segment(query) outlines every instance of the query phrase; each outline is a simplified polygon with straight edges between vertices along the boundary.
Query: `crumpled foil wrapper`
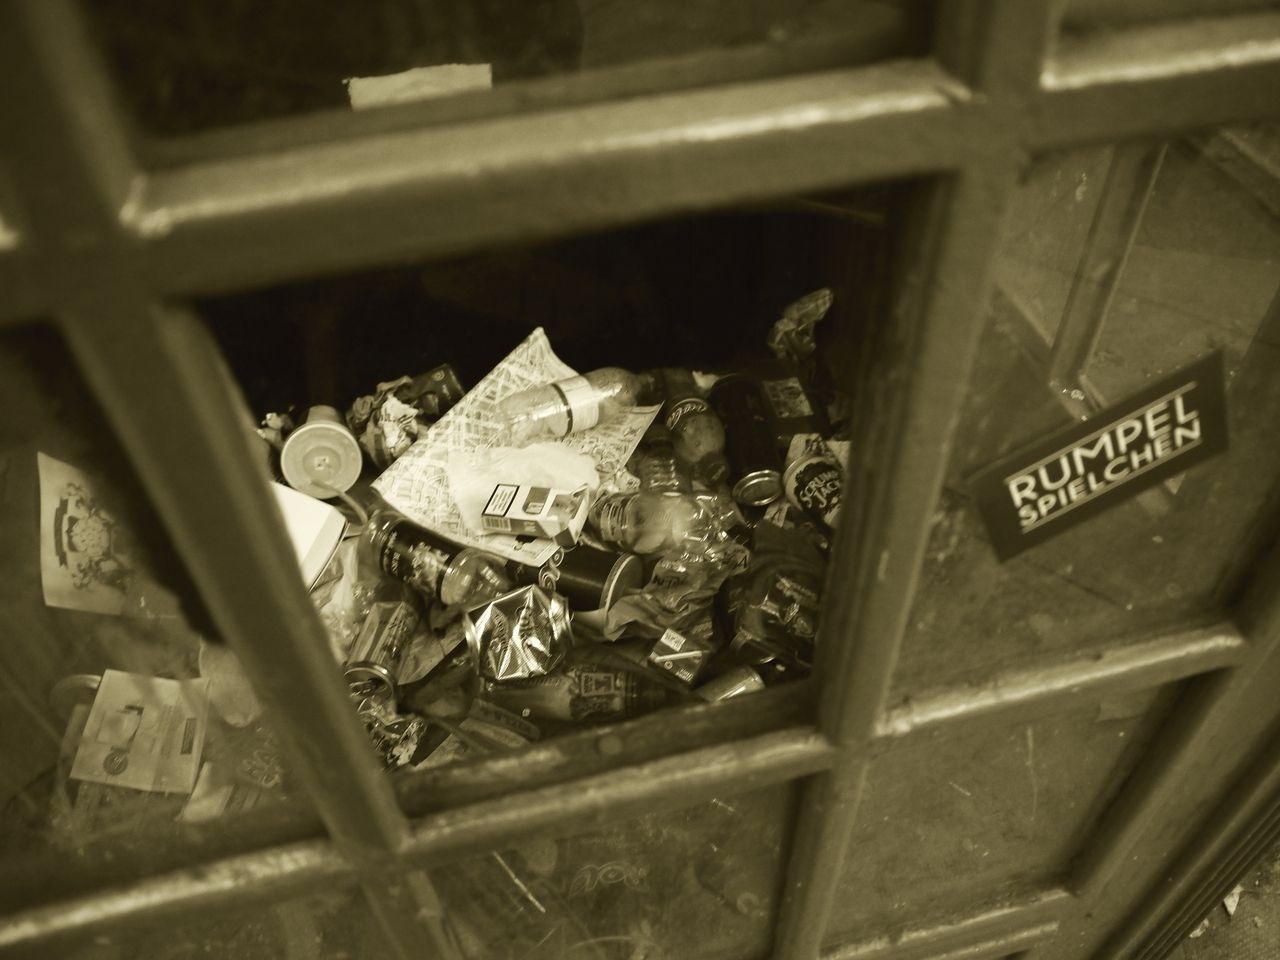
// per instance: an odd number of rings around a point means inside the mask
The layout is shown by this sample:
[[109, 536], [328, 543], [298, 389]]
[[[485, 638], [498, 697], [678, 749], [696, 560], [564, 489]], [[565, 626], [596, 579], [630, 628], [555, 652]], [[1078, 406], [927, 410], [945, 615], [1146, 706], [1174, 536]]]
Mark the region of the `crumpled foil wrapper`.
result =
[[561, 663], [572, 640], [569, 606], [564, 598], [535, 586], [526, 586], [507, 593], [490, 602], [470, 609], [462, 616], [468, 643], [482, 677], [499, 682], [547, 675]]
[[346, 415], [347, 422], [364, 450], [377, 467], [384, 469], [408, 449], [428, 427], [452, 407], [466, 393], [451, 365], [444, 364], [416, 377], [404, 376], [392, 381], [378, 383], [374, 394], [357, 398]]
[[816, 350], [815, 326], [824, 318], [832, 305], [834, 297], [830, 288], [821, 288], [786, 306], [781, 318], [775, 323], [767, 338], [767, 344], [772, 352], [781, 360], [800, 364], [812, 357]]

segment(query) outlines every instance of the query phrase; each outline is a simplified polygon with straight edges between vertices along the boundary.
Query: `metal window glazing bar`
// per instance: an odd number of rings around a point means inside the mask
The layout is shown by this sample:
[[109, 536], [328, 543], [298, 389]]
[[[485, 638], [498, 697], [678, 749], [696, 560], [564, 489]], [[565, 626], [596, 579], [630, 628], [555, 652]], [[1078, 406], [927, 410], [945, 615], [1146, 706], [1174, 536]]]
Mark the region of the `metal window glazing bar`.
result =
[[1056, 930], [1058, 917], [1073, 898], [1062, 888], [1048, 888], [1011, 902], [960, 919], [938, 924], [908, 928], [892, 937], [882, 936], [846, 944], [824, 952], [820, 960], [931, 960], [965, 951], [979, 951], [981, 956], [1007, 956], [1050, 937]]
[[1266, 12], [1147, 25], [1060, 39], [1046, 63], [1040, 107], [1029, 116], [1028, 143], [1041, 152], [1198, 129], [1208, 126], [1270, 117], [1276, 114], [1275, 90], [1280, 87], [1280, 12]]
[[875, 754], [890, 751], [887, 741], [952, 734], [971, 730], [977, 722], [1009, 724], [1052, 713], [1083, 701], [1092, 702], [1115, 694], [1153, 687], [1241, 663], [1248, 655], [1248, 643], [1232, 623], [1224, 622], [1213, 626], [1180, 631], [1153, 638], [1124, 640], [1094, 651], [1083, 651], [1073, 659], [1054, 665], [1042, 664], [999, 672], [976, 688], [970, 685], [914, 696], [908, 702], [889, 709], [877, 720]]
[[1112, 149], [1106, 176], [1082, 254], [1055, 336], [1048, 371], [1049, 385], [1076, 416], [1084, 416], [1096, 409], [1094, 402], [1105, 406], [1105, 399], [1087, 396], [1081, 382], [1099, 339], [1162, 164], [1166, 144], [1122, 143]]
[[[820, 728], [846, 754], [834, 767], [807, 782], [797, 825], [775, 946], [779, 960], [812, 960], [820, 952], [835, 893], [843, 875], [848, 842], [867, 773], [866, 747], [872, 739], [891, 682], [900, 642], [912, 599], [970, 368], [985, 321], [994, 252], [1008, 199], [1015, 185], [1023, 108], [1037, 87], [1042, 55], [1050, 40], [1051, 14], [1048, 3], [994, 3], [981, 6], [961, 1], [943, 7], [938, 57], [986, 100], [991, 140], [999, 145], [986, 160], [934, 184], [918, 219], [919, 250], [909, 250], [892, 321], [908, 357], [880, 350], [886, 369], [873, 369], [852, 395], [868, 397], [862, 407], [876, 410], [879, 422], [863, 421], [854, 444], [876, 462], [851, 475], [851, 487], [867, 491], [841, 529], [828, 580], [845, 573], [858, 581], [825, 608], [819, 644], [826, 658], [817, 671], [824, 678], [819, 707]], [[880, 393], [881, 403], [872, 403], [867, 393]], [[909, 373], [904, 377], [896, 367], [905, 361]]]
[[[263, 469], [253, 458], [245, 412], [213, 342], [197, 319], [159, 305], [137, 275], [132, 240], [123, 229], [142, 180], [127, 149], [128, 138], [74, 5], [62, 0], [31, 0], [6, 6], [1, 23], [3, 62], [17, 96], [7, 97], [0, 117], [16, 146], [7, 159], [23, 205], [23, 242], [41, 259], [69, 273], [73, 281], [60, 284], [52, 311], [68, 345], [192, 574], [220, 632], [234, 647], [285, 746], [289, 764], [347, 857], [376, 859], [401, 847], [409, 830], [389, 783], [378, 769], [329, 653], [327, 639], [302, 583]], [[438, 926], [427, 922], [425, 932], [448, 957]], [[385, 928], [393, 943], [398, 931]]]
[[[929, 63], [906, 62], [637, 98], [435, 128], [353, 131], [343, 116], [330, 117], [333, 142], [278, 143], [265, 153], [255, 149], [260, 137], [244, 132], [244, 151], [131, 179], [129, 217], [140, 270], [156, 293], [211, 292], [338, 269], [420, 257], [684, 210], [878, 179], [953, 169], [988, 152], [986, 105]], [[1099, 37], [1063, 41], [1049, 62], [1043, 90], [1028, 94], [1024, 147], [1041, 150], [1270, 115], [1280, 80], [1280, 14], [1253, 14], [1179, 24], [1132, 27]], [[49, 311], [64, 276], [61, 262], [20, 245], [0, 254], [0, 319]]]
[[215, 623], [235, 649], [275, 728], [288, 740], [292, 772], [305, 783], [326, 825], [338, 840], [359, 849], [395, 850], [408, 831], [388, 781], [378, 768], [329, 650], [326, 636], [300, 578], [261, 464], [253, 460], [249, 413], [235, 398], [230, 374], [221, 366], [218, 348], [197, 317], [146, 302], [134, 290], [93, 291], [93, 301], [69, 307], [62, 323], [70, 346], [201, 591]]
[[965, 111], [956, 109], [965, 91], [927, 62], [877, 65], [530, 115], [517, 115], [455, 127], [410, 130], [200, 164], [154, 174], [132, 225], [153, 254], [152, 283], [206, 291], [271, 277], [473, 249], [481, 244], [531, 238], [758, 197], [845, 186], [849, 181], [946, 169], [980, 143]]
[[540, 789], [520, 791], [418, 819], [398, 862], [345, 858], [330, 842], [315, 840], [232, 857], [154, 877], [136, 884], [36, 907], [6, 918], [0, 929], [0, 950], [53, 936], [89, 932], [113, 925], [173, 915], [184, 910], [226, 908], [286, 897], [334, 883], [353, 883], [380, 875], [385, 878], [407, 868], [440, 865], [514, 841], [536, 827], [545, 835], [581, 832], [657, 810], [682, 808], [726, 794], [763, 787], [821, 770], [834, 760], [834, 749], [810, 729], [800, 728], [679, 754], [659, 760]]
[[[444, 798], [448, 808], [415, 821], [408, 851], [427, 864], [508, 841], [524, 826], [535, 825], [543, 831], [562, 831], [621, 819], [634, 809], [651, 809], [658, 800], [682, 806], [747, 778], [782, 778], [825, 768], [836, 755], [809, 727], [793, 726], [778, 733], [767, 733], [770, 722], [744, 727], [739, 718], [736, 738], [668, 758], [654, 754], [637, 764], [574, 765], [575, 776], [539, 784], [551, 772], [535, 765], [521, 792], [510, 797], [510, 760], [496, 761], [491, 775], [472, 769], [455, 785], [447, 774], [413, 787]], [[1171, 680], [1241, 662], [1248, 647], [1230, 623], [1124, 643], [1097, 656], [1083, 656], [1046, 673], [1012, 671], [993, 680], [984, 691], [961, 688], [942, 691], [881, 716], [868, 752], [875, 758], [912, 745], [918, 736], [962, 735], [978, 724], [1007, 724], [1060, 709], [1066, 697], [1091, 703], [1120, 691], [1147, 689]], [[178, 873], [137, 899], [143, 913], [181, 908], [182, 904], [208, 906], [290, 895], [340, 879], [354, 883], [358, 869], [334, 850], [319, 841], [291, 844], [217, 860], [229, 866], [202, 872], [197, 881]], [[21, 938], [110, 922], [125, 914], [108, 887], [98, 913], [91, 910], [92, 897], [74, 897], [65, 911], [56, 902], [18, 914], [9, 933]], [[653, 754], [643, 742], [633, 742], [627, 734], [605, 727], [591, 751]], [[674, 729], [663, 715], [634, 723], [634, 735], [669, 740]], [[734, 716], [740, 703], [705, 709], [706, 718], [679, 717], [681, 728], [711, 720], [711, 714]], [[230, 889], [222, 881], [237, 874], [254, 879], [254, 888]], [[774, 722], [800, 720], [789, 704], [787, 711], [769, 713]], [[544, 763], [562, 765], [555, 751], [544, 751]], [[38, 918], [57, 917], [53, 927]]]
[[[1148, 887], [1171, 864], [1177, 851], [1169, 841], [1183, 842], [1189, 822], [1202, 822], [1212, 812], [1221, 777], [1234, 771], [1239, 773], [1255, 748], [1265, 741], [1266, 731], [1253, 731], [1252, 741], [1240, 739], [1234, 729], [1248, 729], [1248, 719], [1272, 710], [1280, 674], [1280, 547], [1270, 548], [1235, 615], [1238, 628], [1250, 640], [1248, 656], [1238, 667], [1193, 679], [1173, 712], [1157, 749], [1146, 756], [1094, 833], [1094, 846], [1076, 863], [1068, 885], [1079, 897], [1075, 910], [1063, 920], [1064, 940], [1044, 945], [1033, 953], [1035, 960], [1062, 960], [1086, 954], [1117, 960], [1126, 953], [1103, 950], [1104, 942], [1124, 921], [1110, 892], [1118, 882], [1131, 889]], [[1131, 855], [1137, 843], [1143, 843], [1145, 854], [1137, 859]], [[1127, 943], [1121, 930], [1117, 943]]]
[[[1257, 39], [1276, 23], [1241, 25], [1242, 17], [1208, 34], [1197, 25], [1195, 33], [1204, 50], [1198, 55], [1189, 43], [1179, 47], [1179, 56], [1150, 58], [1139, 74], [1123, 74], [1121, 58], [1144, 53], [1144, 30], [1126, 32], [1101, 60], [1112, 59], [1108, 69], [1098, 70], [1093, 50], [1073, 50], [1057, 58], [1053, 83], [1038, 110], [1040, 117], [1028, 142], [1051, 143], [1066, 138], [1095, 139], [1260, 115], [1275, 110], [1270, 95], [1280, 59], [1276, 46]], [[893, 120], [867, 126], [878, 172], [869, 165], [853, 169], [841, 182], [952, 166], [968, 156], [969, 145], [959, 142], [981, 128], [979, 121], [953, 121], [961, 105], [953, 103], [933, 112], [933, 107], [911, 117], [912, 105], [892, 106], [885, 115]], [[119, 248], [94, 250], [98, 256], [62, 260], [47, 247], [33, 255], [25, 216], [15, 223], [23, 231], [22, 260], [11, 251], [0, 257], [0, 281], [15, 280], [13, 285], [2, 282], [5, 316], [20, 315], [57, 306], [55, 281], [64, 285], [68, 270], [83, 268], [88, 278], [108, 276], [120, 265], [143, 264], [146, 279], [157, 280], [164, 271], [149, 252], [125, 243]], [[331, 266], [332, 252], [310, 249], [295, 261], [265, 263], [256, 277], [282, 279], [291, 271], [316, 272]], [[510, 228], [495, 219], [475, 233], [446, 235], [445, 244], [475, 244], [499, 236], [534, 235], [541, 228], [518, 217]], [[728, 131], [719, 156], [736, 165], [737, 150], [751, 151], [776, 138], [780, 148], [789, 132], [781, 127], [756, 140], [740, 135], [752, 132], [748, 123]], [[616, 218], [669, 209], [657, 195], [628, 199], [617, 207], [597, 210], [597, 216]], [[702, 183], [679, 201], [687, 206], [735, 200], [740, 194], [714, 184]], [[927, 148], [898, 164], [882, 145], [907, 143], [928, 129], [936, 131]], [[1165, 107], [1141, 116], [1131, 109], [1190, 90], [1182, 114]], [[418, 255], [422, 237], [410, 237], [405, 247], [379, 248], [368, 255], [372, 258]], [[129, 198], [136, 180], [109, 175], [100, 179], [94, 194], [118, 198], [119, 184], [129, 182]], [[483, 171], [491, 188], [514, 181], [507, 171]], [[1092, 105], [1100, 96], [1128, 106], [1130, 113], [1118, 107], [1093, 112]], [[603, 170], [641, 146], [620, 143], [615, 158], [601, 161]], [[245, 275], [217, 272], [212, 282], [227, 285], [243, 282]], [[82, 155], [76, 149], [55, 151], [44, 160], [57, 162]], [[765, 179], [760, 192], [779, 192], [779, 182]], [[59, 12], [64, 4], [29, 4]], [[448, 189], [447, 177], [425, 190]], [[305, 206], [310, 200], [291, 195], [284, 198]], [[734, 184], [734, 191], [751, 192], [753, 185]], [[164, 234], [162, 216], [149, 226]], [[970, 103], [963, 108], [970, 119], [978, 114]], [[272, 215], [264, 208], [254, 212], [268, 222]], [[148, 217], [164, 209], [164, 204], [145, 210]], [[29, 276], [26, 268], [34, 263], [40, 268]], [[174, 287], [194, 282], [187, 275]], [[354, 171], [348, 185], [360, 185]], [[64, 187], [80, 182], [72, 176]], [[146, 307], [145, 295], [135, 305]], [[225, 242], [235, 242], [234, 230]]]
[[[1182, 917], [1183, 924], [1174, 926], [1175, 931], [1194, 925], [1207, 909], [1210, 892], [1201, 888], [1207, 875], [1220, 874], [1221, 884], [1232, 884], [1240, 875], [1238, 860], [1247, 852], [1257, 853], [1259, 848], [1249, 843], [1252, 833], [1267, 838], [1280, 827], [1280, 808], [1276, 805], [1280, 793], [1280, 738], [1271, 745], [1266, 758], [1246, 773], [1229, 798], [1210, 818], [1211, 834], [1207, 842], [1187, 849], [1179, 856], [1176, 866], [1140, 905], [1122, 929], [1105, 947], [1110, 956], [1124, 956], [1146, 952], [1155, 957], [1162, 954], [1155, 949], [1168, 915]], [[1174, 944], [1164, 944], [1167, 952]]]

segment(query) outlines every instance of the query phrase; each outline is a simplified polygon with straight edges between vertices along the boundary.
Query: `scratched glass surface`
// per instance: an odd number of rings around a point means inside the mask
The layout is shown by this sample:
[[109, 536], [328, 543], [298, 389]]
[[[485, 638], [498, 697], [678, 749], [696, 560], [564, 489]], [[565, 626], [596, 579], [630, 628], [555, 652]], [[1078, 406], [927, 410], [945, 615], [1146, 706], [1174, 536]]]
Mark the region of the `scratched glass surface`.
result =
[[828, 938], [830, 944], [933, 925], [953, 914], [975, 913], [974, 903], [993, 909], [1028, 899], [1060, 879], [1166, 716], [1178, 689], [1131, 693], [1082, 709], [1011, 726], [999, 721], [980, 729], [952, 730], [905, 747], [872, 763], [834, 906]]
[[916, 0], [646, 0], [637, 4], [603, 0], [380, 0], [358, 4], [288, 0], [268, 4], [219, 0], [174, 4], [159, 0], [85, 0], [85, 6], [127, 103], [145, 128], [159, 134], [177, 134], [320, 110], [358, 110], [398, 103], [421, 103], [418, 115], [446, 117], [534, 109], [568, 101], [630, 96], [648, 91], [835, 68], [880, 57], [922, 54], [928, 42], [928, 5]]
[[[1033, 163], [1012, 206], [996, 265], [994, 290], [942, 495], [935, 514], [919, 591], [907, 626], [895, 689], [900, 698], [956, 682], [977, 682], [1001, 670], [1105, 647], [1144, 633], [1213, 616], [1246, 579], [1271, 522], [1280, 455], [1273, 426], [1280, 413], [1280, 141], [1274, 127], [1208, 130], [1167, 143], [1135, 143], [1043, 157]], [[1060, 532], [1003, 563], [999, 562], [969, 486], [974, 473], [1064, 426], [1086, 419], [1218, 351], [1226, 373], [1227, 450]], [[1061, 485], [1052, 463], [1043, 487]]]
[[765, 957], [769, 952], [769, 933], [776, 916], [795, 797], [795, 786], [787, 784], [730, 796], [679, 810], [655, 813], [610, 827], [558, 839], [542, 836], [431, 871], [445, 905], [446, 923], [467, 960], [668, 960]]
[[0, 338], [0, 535], [5, 573], [0, 579], [0, 865], [0, 902], [16, 909], [60, 886], [85, 887], [116, 878], [126, 881], [177, 864], [320, 829], [292, 783], [271, 723], [263, 714], [242, 672], [214, 630], [135, 478], [57, 334], [47, 325], [8, 328]]
[[363, 898], [357, 891], [331, 889], [313, 896], [293, 898], [246, 909], [215, 910], [118, 927], [67, 941], [39, 955], [60, 960], [191, 960], [215, 957], [230, 960], [367, 960], [394, 955]]
[[[578, 372], [621, 366], [636, 372], [681, 368], [715, 374], [746, 371], [778, 389], [776, 429], [753, 434], [764, 446], [789, 450], [798, 434], [835, 437], [841, 428], [832, 409], [839, 375], [817, 364], [780, 360], [767, 344], [787, 306], [823, 288], [833, 292], [829, 311], [814, 328], [815, 354], [845, 355], [861, 324], [880, 316], [887, 250], [900, 194], [894, 185], [728, 210], [405, 266], [340, 275], [203, 300], [195, 305], [218, 341], [254, 419], [272, 436], [271, 465], [290, 479], [290, 449], [302, 445], [312, 404], [330, 404], [353, 430], [345, 445], [353, 475], [350, 495], [372, 509], [383, 496], [392, 508], [448, 541], [503, 554], [512, 577], [551, 576], [554, 547], [548, 540], [483, 534], [478, 517], [494, 478], [460, 479], [452, 465], [479, 462], [500, 440], [495, 397], [567, 377], [561, 361]], [[477, 702], [526, 713], [486, 746], [497, 752], [704, 701], [704, 684], [733, 673], [749, 691], [804, 675], [830, 537], [781, 497], [769, 506], [719, 514], [724, 529], [743, 536], [750, 521], [751, 554], [717, 528], [711, 548], [629, 550], [627, 540], [606, 536], [594, 519], [580, 529], [585, 543], [611, 552], [600, 569], [572, 574], [573, 551], [562, 561], [575, 650], [555, 644], [566, 660], [535, 677], [546, 696], [532, 696], [527, 685], [492, 675], [486, 691], [460, 639], [458, 603], [447, 610], [428, 583], [406, 587], [384, 563], [351, 564], [352, 584], [318, 601], [337, 657], [350, 657], [370, 610], [357, 596], [404, 600], [417, 622], [405, 660], [390, 665], [399, 678], [395, 707], [405, 735], [396, 770], [475, 758], [477, 745], [441, 723], [462, 720], [487, 736], [496, 731]], [[640, 482], [617, 471], [620, 462], [638, 474], [647, 424], [634, 425], [630, 415], [568, 437], [588, 457], [602, 493]], [[797, 596], [783, 600], [771, 585], [768, 558], [794, 565]], [[689, 624], [699, 647], [667, 660], [662, 634]], [[457, 376], [452, 394], [419, 395], [412, 385], [436, 370]], [[582, 692], [585, 675], [637, 691], [627, 702]], [[620, 564], [635, 577], [612, 597], [603, 593], [604, 572]], [[777, 654], [733, 642], [750, 629], [768, 630]], [[458, 503], [478, 491], [481, 501], [468, 521]], [[608, 644], [595, 609], [610, 602]], [[752, 589], [759, 602], [731, 609], [736, 595]], [[504, 484], [531, 468], [513, 457]], [[748, 611], [779, 610], [777, 625]], [[729, 483], [722, 483], [717, 504], [733, 502]], [[584, 675], [581, 660], [599, 664]]]

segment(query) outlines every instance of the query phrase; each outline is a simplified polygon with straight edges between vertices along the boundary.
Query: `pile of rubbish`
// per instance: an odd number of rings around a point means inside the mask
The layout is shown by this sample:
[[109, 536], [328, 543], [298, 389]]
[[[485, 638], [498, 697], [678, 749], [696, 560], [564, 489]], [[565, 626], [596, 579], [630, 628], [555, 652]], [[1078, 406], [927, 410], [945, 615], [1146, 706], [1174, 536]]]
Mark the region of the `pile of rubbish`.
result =
[[[831, 393], [817, 373], [814, 329], [832, 304], [825, 288], [790, 305], [767, 339], [772, 355], [742, 369], [707, 373], [676, 368], [635, 371], [613, 366], [579, 374], [560, 361], [539, 328], [468, 392], [449, 366], [382, 384], [343, 414], [333, 407], [312, 407], [299, 417], [269, 413], [259, 431], [276, 474], [302, 494], [340, 503], [349, 526], [310, 587], [357, 711], [388, 768], [435, 766], [478, 754], [508, 751], [566, 727], [635, 717], [672, 703], [722, 700], [807, 675], [812, 666], [829, 539], [838, 522], [846, 442], [838, 439]], [[367, 462], [381, 472], [370, 486], [359, 481]]]

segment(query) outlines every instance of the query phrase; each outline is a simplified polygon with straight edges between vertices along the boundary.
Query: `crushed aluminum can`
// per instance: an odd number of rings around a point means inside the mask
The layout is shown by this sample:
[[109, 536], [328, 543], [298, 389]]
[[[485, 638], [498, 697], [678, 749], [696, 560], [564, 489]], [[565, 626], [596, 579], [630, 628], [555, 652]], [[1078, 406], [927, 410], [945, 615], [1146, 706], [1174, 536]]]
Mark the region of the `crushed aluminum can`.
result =
[[375, 685], [385, 685], [394, 691], [400, 681], [400, 671], [411, 641], [420, 624], [420, 617], [414, 605], [404, 600], [374, 602], [351, 649], [344, 672], [349, 685], [369, 681]]
[[463, 619], [468, 644], [482, 677], [495, 681], [519, 680], [547, 675], [559, 665], [571, 643], [570, 614], [567, 602], [558, 594], [546, 592], [536, 586], [525, 586], [464, 612]]

